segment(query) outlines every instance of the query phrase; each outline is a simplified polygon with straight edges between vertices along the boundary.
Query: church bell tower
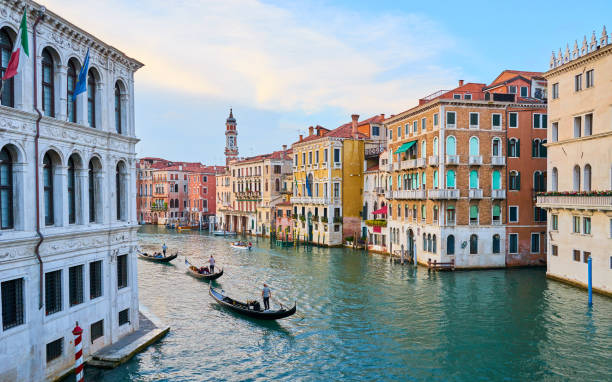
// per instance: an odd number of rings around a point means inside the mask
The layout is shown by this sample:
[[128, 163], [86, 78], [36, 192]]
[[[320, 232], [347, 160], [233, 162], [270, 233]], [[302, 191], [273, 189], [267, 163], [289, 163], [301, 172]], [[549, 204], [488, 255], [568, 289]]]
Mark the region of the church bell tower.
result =
[[238, 155], [237, 135], [236, 124], [236, 120], [233, 115], [231, 107], [229, 116], [226, 121], [226, 132], [225, 130], [226, 140], [225, 152], [226, 160], [226, 165], [229, 165], [229, 161], [236, 159]]

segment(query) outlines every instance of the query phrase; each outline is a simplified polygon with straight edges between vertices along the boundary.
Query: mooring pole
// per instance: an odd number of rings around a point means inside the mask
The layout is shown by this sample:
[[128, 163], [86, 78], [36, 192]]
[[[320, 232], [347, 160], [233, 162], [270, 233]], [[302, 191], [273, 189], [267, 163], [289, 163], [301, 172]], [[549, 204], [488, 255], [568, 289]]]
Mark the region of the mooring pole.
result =
[[592, 259], [589, 255], [588, 262], [588, 305], [592, 307]]

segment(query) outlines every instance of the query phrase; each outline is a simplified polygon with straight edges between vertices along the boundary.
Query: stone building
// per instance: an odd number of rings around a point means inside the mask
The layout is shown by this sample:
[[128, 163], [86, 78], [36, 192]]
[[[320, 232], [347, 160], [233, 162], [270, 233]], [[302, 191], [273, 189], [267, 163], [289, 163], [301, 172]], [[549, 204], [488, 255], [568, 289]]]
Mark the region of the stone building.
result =
[[[77, 321], [83, 329], [83, 352], [86, 357], [137, 329], [139, 325], [136, 247], [137, 221], [135, 199], [135, 146], [137, 142], [134, 120], [134, 74], [142, 64], [34, 2], [0, 0], [0, 75], [6, 70], [4, 57], [11, 52], [25, 6], [28, 26], [29, 56], [21, 63], [19, 73], [4, 84], [0, 109], [0, 210], [1, 217], [0, 254], [1, 313], [0, 344], [0, 380], [13, 381], [53, 380], [74, 367], [73, 329]], [[89, 47], [88, 91], [72, 99], [76, 77]]]
[[386, 209], [388, 201], [385, 198], [385, 191], [388, 191], [388, 180], [390, 172], [389, 159], [389, 152], [384, 150], [377, 158], [379, 162], [374, 165], [366, 168], [364, 172], [362, 221], [362, 236], [367, 240], [368, 250], [385, 253], [389, 253], [392, 249], [387, 247], [388, 243], [389, 231]]
[[604, 27], [600, 36], [592, 35], [590, 41], [584, 38], [580, 48], [576, 42], [572, 51], [567, 48], [565, 53], [552, 54], [549, 71], [544, 74], [549, 84], [549, 113], [550, 127], [548, 131], [548, 172], [547, 192], [538, 196], [538, 205], [548, 211], [547, 273], [549, 277], [585, 287], [587, 283], [587, 263], [590, 256], [592, 260], [594, 290], [612, 295], [612, 42]]

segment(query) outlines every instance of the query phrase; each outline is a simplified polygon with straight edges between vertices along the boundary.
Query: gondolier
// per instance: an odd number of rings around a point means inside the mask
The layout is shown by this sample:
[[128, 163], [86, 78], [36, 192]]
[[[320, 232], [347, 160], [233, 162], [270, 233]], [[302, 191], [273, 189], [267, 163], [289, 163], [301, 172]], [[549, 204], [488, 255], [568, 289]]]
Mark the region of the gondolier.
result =
[[165, 243], [163, 243], [162, 248], [163, 253], [164, 257], [165, 257], [167, 249], [167, 247]]
[[209, 264], [209, 268], [211, 273], [214, 273], [215, 260], [213, 256], [214, 255], [211, 255], [209, 261], [208, 259]]
[[264, 310], [269, 310], [270, 308], [269, 304], [269, 300], [271, 296], [271, 291], [267, 284], [265, 282], [263, 285], [262, 295], [264, 304]]

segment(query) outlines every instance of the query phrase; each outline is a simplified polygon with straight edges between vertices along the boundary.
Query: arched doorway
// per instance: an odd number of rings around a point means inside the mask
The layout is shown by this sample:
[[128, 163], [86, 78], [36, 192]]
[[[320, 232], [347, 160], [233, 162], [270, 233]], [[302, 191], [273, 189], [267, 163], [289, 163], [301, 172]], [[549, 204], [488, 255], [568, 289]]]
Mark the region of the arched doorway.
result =
[[312, 216], [312, 212], [308, 212], [307, 225], [308, 223], [308, 241], [312, 241], [313, 239], [313, 231]]
[[408, 258], [413, 260], [414, 262], [415, 256], [415, 238], [414, 233], [412, 229], [409, 229], [407, 233], [408, 243], [407, 250], [408, 254]]

